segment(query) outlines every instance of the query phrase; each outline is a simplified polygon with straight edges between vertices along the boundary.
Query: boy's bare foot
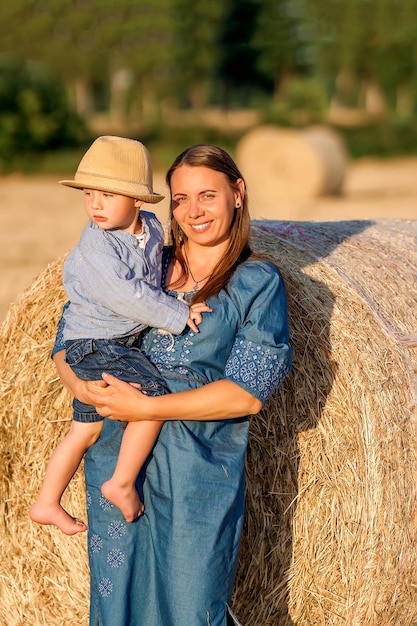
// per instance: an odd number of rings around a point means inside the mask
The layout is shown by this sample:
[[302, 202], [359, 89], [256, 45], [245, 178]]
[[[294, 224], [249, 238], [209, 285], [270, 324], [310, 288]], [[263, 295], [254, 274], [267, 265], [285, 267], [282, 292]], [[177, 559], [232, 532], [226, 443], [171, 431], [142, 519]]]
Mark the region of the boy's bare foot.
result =
[[64, 534], [73, 535], [77, 533], [86, 531], [88, 526], [82, 521], [73, 517], [60, 505], [45, 505], [37, 502], [29, 509], [29, 517], [35, 522], [42, 524], [57, 526]]
[[123, 485], [117, 484], [112, 478], [104, 483], [101, 488], [101, 491], [105, 498], [120, 509], [127, 522], [132, 522], [143, 514], [144, 510], [144, 506], [139, 497], [134, 485]]

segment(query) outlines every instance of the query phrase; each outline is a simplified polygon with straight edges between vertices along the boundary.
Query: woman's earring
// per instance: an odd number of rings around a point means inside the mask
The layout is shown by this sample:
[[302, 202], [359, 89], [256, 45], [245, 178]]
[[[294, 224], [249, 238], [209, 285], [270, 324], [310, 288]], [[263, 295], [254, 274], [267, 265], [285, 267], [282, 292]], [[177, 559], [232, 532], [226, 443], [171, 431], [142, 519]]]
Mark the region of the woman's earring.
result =
[[237, 209], [241, 208], [241, 204], [242, 203], [238, 202], [237, 201], [235, 209], [236, 208]]

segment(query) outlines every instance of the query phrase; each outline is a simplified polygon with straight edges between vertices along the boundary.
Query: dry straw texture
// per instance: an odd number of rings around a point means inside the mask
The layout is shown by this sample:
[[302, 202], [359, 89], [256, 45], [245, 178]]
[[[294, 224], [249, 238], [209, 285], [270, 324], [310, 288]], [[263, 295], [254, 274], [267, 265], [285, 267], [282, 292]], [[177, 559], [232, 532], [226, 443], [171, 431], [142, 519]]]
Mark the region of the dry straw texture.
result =
[[[293, 373], [253, 423], [248, 458], [248, 490], [246, 522], [233, 609], [244, 626], [416, 625], [417, 621], [417, 597], [415, 529], [415, 457], [417, 338], [417, 221], [393, 221], [314, 223], [265, 222], [253, 224], [253, 245], [278, 264], [286, 281], [295, 358]], [[69, 538], [54, 529], [31, 524], [26, 511], [36, 495], [50, 453], [67, 428], [70, 418], [70, 399], [57, 379], [49, 355], [64, 296], [60, 283], [62, 260], [46, 270], [10, 309], [0, 332], [0, 382], [1, 388], [0, 441], [3, 472], [0, 479], [1, 512], [0, 625], [88, 625], [88, 573], [84, 535]], [[83, 485], [80, 472], [68, 491], [66, 506], [77, 515], [84, 516]]]

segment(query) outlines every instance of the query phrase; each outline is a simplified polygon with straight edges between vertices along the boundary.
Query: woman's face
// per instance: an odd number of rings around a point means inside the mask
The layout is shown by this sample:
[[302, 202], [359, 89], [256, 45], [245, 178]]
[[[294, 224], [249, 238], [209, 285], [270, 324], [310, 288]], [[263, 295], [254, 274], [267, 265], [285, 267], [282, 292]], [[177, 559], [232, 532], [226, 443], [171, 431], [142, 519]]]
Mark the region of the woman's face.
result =
[[230, 230], [237, 204], [242, 206], [244, 190], [243, 180], [239, 178], [237, 191], [232, 188], [226, 175], [206, 167], [183, 165], [174, 171], [171, 180], [172, 209], [174, 218], [190, 241], [205, 246], [214, 246], [227, 242], [230, 236]]

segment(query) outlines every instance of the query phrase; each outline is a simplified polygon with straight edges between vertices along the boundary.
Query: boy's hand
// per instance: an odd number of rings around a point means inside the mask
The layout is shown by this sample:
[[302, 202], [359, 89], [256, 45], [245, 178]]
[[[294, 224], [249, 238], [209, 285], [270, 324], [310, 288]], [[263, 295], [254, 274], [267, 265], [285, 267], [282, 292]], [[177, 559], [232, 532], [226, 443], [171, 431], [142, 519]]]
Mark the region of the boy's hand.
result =
[[205, 304], [207, 303], [201, 302], [190, 305], [190, 315], [187, 324], [195, 333], [199, 333], [198, 326], [203, 320], [202, 312], [210, 312], [213, 310]]

